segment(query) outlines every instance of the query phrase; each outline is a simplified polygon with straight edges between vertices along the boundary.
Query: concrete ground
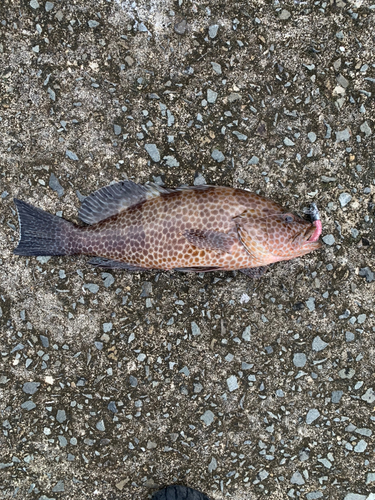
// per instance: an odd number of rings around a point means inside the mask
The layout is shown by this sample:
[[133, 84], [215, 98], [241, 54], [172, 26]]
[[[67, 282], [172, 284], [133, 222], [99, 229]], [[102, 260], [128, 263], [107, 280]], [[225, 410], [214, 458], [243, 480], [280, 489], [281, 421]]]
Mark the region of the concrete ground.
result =
[[[0, 323], [1, 327], [0, 404], [1, 413], [0, 496], [6, 499], [148, 499], [158, 488], [174, 482], [198, 488], [214, 499], [299, 499], [366, 500], [375, 499], [374, 269], [374, 110], [375, 76], [374, 45], [375, 4], [365, 0], [270, 1], [136, 0], [3, 0], [0, 6], [1, 139], [0, 200]], [[88, 266], [86, 257], [30, 258], [12, 256], [19, 237], [13, 196], [76, 222], [81, 198], [104, 185], [128, 178], [140, 183], [152, 181], [169, 186], [204, 183], [241, 187], [262, 193], [300, 213], [314, 200], [322, 212], [324, 248], [297, 260], [276, 264], [260, 280], [254, 281], [239, 273], [184, 274], [180, 273], [101, 271]]]

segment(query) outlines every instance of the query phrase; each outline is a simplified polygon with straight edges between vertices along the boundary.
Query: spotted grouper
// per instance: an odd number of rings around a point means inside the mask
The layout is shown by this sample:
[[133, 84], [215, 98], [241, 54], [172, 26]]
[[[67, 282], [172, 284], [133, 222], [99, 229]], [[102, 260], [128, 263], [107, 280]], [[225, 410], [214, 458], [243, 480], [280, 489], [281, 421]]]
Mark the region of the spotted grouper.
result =
[[168, 189], [153, 184], [139, 185], [128, 180], [100, 189], [84, 199], [78, 215], [88, 226], [79, 226], [19, 200], [14, 200], [18, 211], [20, 230], [20, 240], [14, 254], [29, 256], [86, 254], [94, 257], [89, 263], [96, 266], [111, 268], [121, 268], [131, 271], [153, 269], [203, 272], [221, 270], [239, 270], [250, 276], [256, 277], [262, 274], [268, 264], [298, 257], [321, 247], [319, 240], [321, 228], [317, 209], [312, 210], [313, 222], [309, 222], [290, 212], [271, 200], [246, 190], [215, 186], [199, 186]]

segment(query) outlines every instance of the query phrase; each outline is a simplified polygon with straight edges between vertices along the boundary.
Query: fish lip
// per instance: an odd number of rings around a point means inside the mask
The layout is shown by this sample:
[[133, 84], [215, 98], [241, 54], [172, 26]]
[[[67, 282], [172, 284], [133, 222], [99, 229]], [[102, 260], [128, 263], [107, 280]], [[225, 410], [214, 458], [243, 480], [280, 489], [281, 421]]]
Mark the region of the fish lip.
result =
[[303, 239], [304, 239], [306, 243], [311, 243], [309, 240], [313, 234], [314, 234], [316, 229], [315, 226], [311, 225], [304, 231], [303, 235]]

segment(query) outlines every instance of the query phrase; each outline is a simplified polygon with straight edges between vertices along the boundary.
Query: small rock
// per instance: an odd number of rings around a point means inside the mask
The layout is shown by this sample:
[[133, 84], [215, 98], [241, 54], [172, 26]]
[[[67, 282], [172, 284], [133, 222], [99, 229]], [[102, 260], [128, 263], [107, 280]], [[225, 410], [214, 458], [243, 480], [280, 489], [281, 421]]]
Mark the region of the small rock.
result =
[[33, 395], [34, 394], [37, 392], [40, 385], [40, 383], [38, 382], [28, 382], [23, 385], [23, 391], [27, 394]]
[[237, 131], [233, 131], [233, 135], [236, 135], [239, 140], [242, 141], [246, 141], [248, 138], [248, 136]]
[[228, 97], [227, 99], [230, 104], [238, 100], [241, 100], [242, 98], [242, 96], [240, 94], [236, 93], [231, 93]]
[[66, 150], [66, 153], [65, 153], [68, 158], [74, 161], [78, 161], [78, 156], [73, 152], [69, 150]]
[[122, 130], [121, 126], [116, 124], [114, 124], [114, 134], [116, 135], [120, 135]]
[[227, 380], [227, 385], [230, 392], [232, 392], [238, 389], [239, 386], [238, 385], [237, 377], [235, 375], [231, 375]]
[[221, 65], [215, 62], [211, 62], [212, 68], [215, 72], [216, 73], [220, 75], [221, 73], [222, 75], [222, 70]]
[[352, 368], [343, 368], [345, 369], [341, 369], [338, 373], [341, 379], [351, 379], [355, 374], [355, 370]]
[[316, 141], [317, 137], [315, 133], [313, 132], [309, 132], [308, 134], [308, 138], [312, 144], [313, 143]]
[[52, 492], [64, 492], [64, 483], [61, 479], [60, 481], [58, 481], [56, 485], [52, 488]]
[[36, 404], [33, 401], [29, 400], [27, 401], [25, 401], [21, 406], [21, 408], [26, 410], [29, 411], [35, 408], [36, 408]]
[[361, 399], [371, 404], [375, 401], [375, 392], [373, 388], [369, 388], [365, 393], [366, 394], [362, 395]]
[[339, 200], [341, 207], [344, 207], [349, 204], [352, 198], [352, 196], [348, 193], [344, 193], [346, 192], [342, 193], [341, 193], [339, 197]]
[[60, 198], [64, 193], [64, 188], [62, 187], [54, 173], [51, 173], [49, 181], [49, 187], [56, 192]]
[[153, 442], [149, 440], [147, 443], [146, 448], [149, 449], [153, 449], [157, 448], [157, 443], [155, 442]]
[[363, 132], [368, 138], [372, 133], [372, 131], [366, 120], [365, 122], [361, 124], [360, 128], [361, 132]]
[[336, 136], [336, 142], [338, 143], [349, 140], [351, 136], [351, 132], [349, 128], [343, 129], [345, 130], [335, 132]]
[[208, 30], [210, 38], [212, 38], [212, 39], [216, 37], [218, 32], [219, 26], [220, 25], [215, 24], [210, 26]]
[[45, 8], [46, 12], [50, 12], [54, 7], [54, 3], [49, 1], [47, 1], [45, 5]]
[[311, 310], [311, 312], [315, 310], [315, 299], [314, 297], [310, 297], [306, 302], [306, 305], [309, 310], [310, 312]]
[[285, 137], [283, 142], [286, 146], [291, 147], [295, 146], [295, 144], [292, 140], [287, 137]]
[[349, 86], [349, 82], [341, 73], [336, 79], [339, 85], [343, 87], [345, 89]]
[[224, 154], [219, 150], [218, 149], [214, 149], [212, 152], [211, 156], [215, 161], [219, 162], [223, 162], [225, 158]]
[[104, 281], [103, 283], [105, 287], [105, 288], [109, 288], [115, 281], [115, 278], [109, 273], [104, 272], [100, 274], [102, 275], [101, 276]]
[[361, 268], [359, 271], [359, 276], [365, 277], [367, 282], [369, 282], [369, 283], [375, 280], [375, 276], [373, 272], [371, 271], [369, 267], [364, 267], [366, 268]]
[[367, 446], [367, 445], [366, 441], [362, 440], [360, 440], [354, 448], [354, 451], [358, 453], [362, 453], [366, 450]]
[[215, 458], [213, 457], [212, 457], [211, 461], [208, 467], [208, 471], [211, 472], [212, 472], [212, 471], [217, 469], [217, 462]]
[[191, 327], [192, 335], [195, 336], [200, 335], [201, 333], [201, 331], [199, 327], [195, 321], [191, 322]]
[[250, 160], [248, 161], [247, 165], [255, 165], [259, 163], [259, 158], [256, 156], [252, 156]]
[[99, 289], [99, 286], [97, 284], [91, 283], [86, 283], [85, 285], [84, 283], [84, 288], [89, 290], [92, 293], [97, 293]]
[[150, 156], [153, 161], [155, 162], [159, 162], [161, 158], [160, 155], [160, 153], [156, 146], [156, 144], [145, 144], [145, 149]]
[[197, 186], [201, 185], [205, 185], [207, 184], [205, 179], [203, 175], [199, 172], [196, 176], [194, 180], [194, 185]]
[[181, 35], [185, 34], [187, 27], [187, 22], [185, 19], [180, 22], [176, 24], [175, 23], [174, 30], [177, 34]]
[[316, 336], [313, 341], [312, 344], [312, 349], [317, 352], [321, 351], [327, 347], [329, 345], [320, 338], [320, 336]]
[[333, 234], [331, 234], [324, 236], [322, 239], [324, 243], [330, 246], [334, 245], [335, 241]]
[[96, 429], [103, 432], [104, 430], [105, 432], [105, 425], [103, 420], [101, 420], [96, 423]]
[[212, 411], [211, 410], [207, 410], [200, 418], [207, 426], [211, 424], [214, 420], [214, 415]]
[[344, 498], [344, 500], [367, 500], [367, 495], [365, 495], [354, 493], [348, 493]]
[[301, 367], [301, 368], [305, 366], [307, 359], [305, 354], [303, 353], [295, 353], [293, 357], [293, 362], [296, 367]]
[[211, 89], [208, 89], [207, 92], [207, 101], [212, 104], [216, 102], [218, 95], [219, 94]]
[[251, 337], [251, 333], [250, 335], [251, 330], [251, 326], [250, 325], [246, 327], [242, 334], [242, 338], [246, 341], [250, 341]]
[[56, 420], [60, 423], [62, 423], [67, 419], [65, 410], [59, 410], [57, 411]]
[[292, 476], [290, 481], [293, 485], [294, 484], [300, 485], [305, 484], [305, 480], [304, 480], [302, 475], [300, 472], [296, 471]]
[[88, 26], [91, 28], [95, 28], [99, 26], [99, 22], [98, 22], [94, 20], [89, 20], [88, 22]]
[[165, 160], [167, 166], [170, 167], [178, 167], [180, 165], [176, 158], [172, 156], [166, 156], [162, 159]]
[[308, 411], [306, 418], [306, 422], [308, 425], [315, 421], [320, 415], [320, 412], [316, 409], [312, 409]]
[[35, 9], [39, 8], [39, 4], [37, 0], [31, 0], [30, 2], [30, 6], [34, 9]]
[[336, 404], [339, 403], [342, 397], [343, 393], [343, 391], [339, 390], [335, 391], [332, 391], [331, 400], [331, 402]]
[[279, 19], [282, 20], [286, 20], [290, 18], [291, 17], [291, 13], [287, 10], [286, 9], [282, 9], [281, 14], [280, 12]]
[[103, 326], [103, 332], [106, 333], [111, 331], [113, 327], [113, 326], [112, 322], [107, 322], [109, 323], [104, 323]]
[[130, 375], [129, 378], [129, 382], [132, 387], [137, 387], [138, 383], [138, 382], [137, 378], [132, 375]]

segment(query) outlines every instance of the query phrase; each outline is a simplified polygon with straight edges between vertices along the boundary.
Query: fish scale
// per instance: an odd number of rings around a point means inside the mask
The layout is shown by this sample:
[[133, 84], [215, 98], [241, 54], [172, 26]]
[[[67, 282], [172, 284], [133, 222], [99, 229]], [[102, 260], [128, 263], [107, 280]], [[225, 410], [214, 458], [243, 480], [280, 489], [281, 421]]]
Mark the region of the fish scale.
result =
[[102, 188], [85, 199], [79, 213], [82, 220], [91, 225], [79, 226], [45, 212], [19, 200], [15, 200], [19, 216], [21, 235], [19, 243], [14, 253], [20, 255], [63, 255], [84, 254], [96, 257], [90, 261], [93, 265], [131, 270], [148, 269], [192, 271], [228, 270], [260, 268], [274, 262], [291, 259], [315, 250], [321, 246], [315, 225], [287, 211], [276, 202], [245, 190], [219, 186], [201, 186], [167, 189], [154, 185], [141, 186], [129, 181], [123, 182]]

